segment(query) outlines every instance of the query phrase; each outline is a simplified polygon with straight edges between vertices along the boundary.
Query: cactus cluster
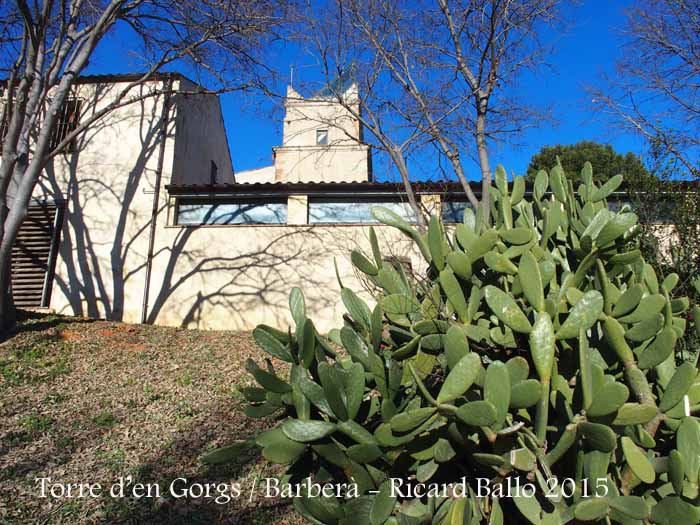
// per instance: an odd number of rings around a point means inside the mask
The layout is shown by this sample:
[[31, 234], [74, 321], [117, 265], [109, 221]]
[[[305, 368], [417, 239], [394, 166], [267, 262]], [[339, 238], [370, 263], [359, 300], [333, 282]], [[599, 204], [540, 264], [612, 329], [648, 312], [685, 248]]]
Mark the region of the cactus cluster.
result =
[[[260, 349], [291, 366], [288, 376], [282, 378], [269, 358], [263, 367], [249, 360], [248, 368], [258, 385], [242, 391], [249, 403], [245, 410], [250, 417], [276, 416], [277, 426], [254, 439], [267, 460], [288, 465], [284, 481], [295, 482], [309, 478], [322, 482], [357, 484], [358, 498], [296, 497], [294, 507], [313, 524], [561, 524], [565, 523], [690, 524], [699, 523], [700, 420], [693, 416], [700, 406], [700, 384], [695, 363], [684, 361], [674, 348], [690, 323], [698, 330], [700, 310], [672, 293], [678, 279], [674, 273], [661, 280], [644, 260], [636, 244], [637, 216], [627, 208], [612, 212], [605, 199], [623, 182], [620, 175], [597, 187], [588, 163], [576, 188], [559, 166], [537, 174], [531, 197], [525, 195], [525, 179], [517, 176], [509, 186], [504, 168], [496, 169], [490, 218], [466, 209], [463, 223], [447, 228], [434, 216], [423, 233], [387, 209], [373, 209], [374, 218], [409, 235], [426, 261], [427, 271], [418, 279], [383, 257], [374, 231], [370, 231], [371, 255], [353, 251], [350, 260], [377, 290], [373, 309], [347, 287], [341, 290], [347, 313], [343, 327], [324, 338], [306, 315], [304, 299], [298, 288], [291, 292], [290, 307], [295, 326], [285, 333], [262, 325], [253, 332]], [[439, 486], [464, 489], [432, 494], [396, 494], [397, 479], [402, 487]], [[225, 461], [246, 444], [237, 444], [209, 455], [207, 462]], [[507, 489], [530, 484], [535, 493]], [[488, 480], [489, 493], [479, 491]]]

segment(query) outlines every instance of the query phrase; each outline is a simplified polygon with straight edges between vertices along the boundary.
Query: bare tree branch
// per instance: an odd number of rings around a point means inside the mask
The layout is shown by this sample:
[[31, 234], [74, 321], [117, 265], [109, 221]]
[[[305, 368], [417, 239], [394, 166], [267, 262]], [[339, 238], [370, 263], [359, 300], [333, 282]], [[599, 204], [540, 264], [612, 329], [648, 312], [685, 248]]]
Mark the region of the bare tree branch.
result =
[[607, 78], [602, 87], [590, 89], [594, 103], [600, 111], [623, 129], [630, 131], [644, 138], [656, 155], [669, 156], [685, 170], [690, 177], [696, 178], [700, 176], [698, 157], [700, 153], [700, 0], [661, 0], [652, 2], [645, 0], [629, 10], [624, 34], [626, 41], [614, 78]]
[[[471, 205], [480, 206], [487, 220], [490, 212], [488, 188], [491, 180], [490, 149], [499, 141], [510, 140], [544, 114], [533, 110], [512, 93], [522, 69], [537, 67], [547, 50], [536, 37], [537, 29], [555, 19], [556, 0], [424, 0], [417, 3], [374, 0], [347, 0], [333, 3], [320, 12], [316, 4], [308, 5], [308, 13], [299, 22], [298, 39], [321, 60], [325, 85], [331, 85], [336, 77], [351, 75], [359, 85], [361, 111], [356, 116], [369, 134], [375, 149], [386, 154], [406, 187], [411, 185], [413, 160], [430, 146], [438, 153], [438, 164], [450, 166], [450, 174], [459, 180]], [[479, 166], [482, 191], [478, 198], [470, 184], [473, 161]], [[341, 104], [341, 92], [334, 94]], [[406, 190], [410, 202], [413, 192]]]
[[[213, 85], [209, 92], [220, 92], [237, 89], [260, 81], [259, 71], [265, 69], [261, 51], [284, 16], [287, 6], [284, 0], [244, 0], [233, 2], [225, 0], [108, 0], [101, 2], [90, 0], [10, 0], [0, 3], [0, 69], [7, 77], [0, 85], [4, 88], [3, 120], [7, 123], [5, 135], [1, 137], [0, 186], [0, 325], [5, 326], [13, 311], [9, 282], [12, 247], [38, 181], [49, 161], [80, 135], [120, 107], [163, 94], [166, 83], [152, 83], [153, 75], [168, 66], [188, 67]], [[60, 114], [99, 44], [112, 32], [123, 26], [133, 32], [134, 50], [141, 54], [143, 74], [114, 95], [113, 99], [86, 116], [73, 130], [57, 142], [53, 132]], [[134, 89], [146, 85], [152, 88], [147, 90]]]

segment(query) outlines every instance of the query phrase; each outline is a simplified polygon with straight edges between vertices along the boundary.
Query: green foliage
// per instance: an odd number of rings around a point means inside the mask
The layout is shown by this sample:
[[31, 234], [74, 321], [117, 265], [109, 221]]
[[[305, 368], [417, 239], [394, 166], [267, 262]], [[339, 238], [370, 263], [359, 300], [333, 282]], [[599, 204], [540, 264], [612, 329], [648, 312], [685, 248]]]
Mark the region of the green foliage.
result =
[[42, 434], [51, 430], [54, 424], [54, 420], [48, 415], [41, 415], [35, 412], [31, 412], [33, 413], [25, 415], [20, 418], [20, 423], [23, 429], [30, 435]]
[[627, 180], [649, 177], [649, 173], [638, 157], [629, 152], [624, 155], [615, 152], [610, 145], [589, 141], [583, 141], [570, 145], [564, 145], [546, 146], [533, 156], [527, 169], [527, 178], [532, 180], [540, 170], [546, 170], [557, 164], [557, 157], [565, 173], [569, 174], [575, 182], [580, 182], [578, 175], [583, 168], [585, 163], [589, 162], [592, 166], [595, 182], [601, 184], [620, 174]]
[[[560, 167], [537, 176], [536, 199], [512, 198], [499, 167], [490, 222], [475, 214], [465, 213], [465, 223], [448, 232], [434, 217], [424, 234], [381, 208], [374, 215], [414, 240], [428, 267], [425, 277], [414, 279], [373, 255], [374, 263], [354, 255], [355, 264], [377, 288], [377, 306], [372, 310], [360, 297], [343, 288], [343, 301], [348, 311], [344, 326], [331, 338], [345, 350], [338, 353], [307, 318], [301, 291], [293, 290], [291, 302], [295, 326], [286, 333], [260, 326], [254, 335], [264, 351], [291, 364], [290, 374], [280, 375], [269, 358], [263, 366], [250, 361], [246, 367], [260, 386], [241, 390], [249, 402], [246, 412], [253, 417], [278, 416], [278, 425], [254, 440], [269, 461], [288, 465], [283, 481], [297, 484], [307, 479], [357, 484], [359, 498], [307, 497], [295, 500], [295, 508], [313, 524], [427, 524], [580, 523], [697, 523], [700, 467], [700, 419], [686, 415], [685, 401], [695, 410], [700, 402], [700, 384], [694, 364], [683, 363], [674, 346], [685, 330], [687, 302], [670, 296], [674, 279], [660, 279], [638, 250], [637, 216], [628, 210], [610, 211], [604, 197], [610, 191], [595, 184], [590, 164], [583, 166], [580, 184], [574, 184]], [[428, 483], [444, 486], [466, 480], [466, 492], [421, 497], [390, 492], [390, 477], [405, 484]], [[532, 483], [536, 493], [477, 497], [476, 478], [487, 478], [493, 487]], [[208, 458], [215, 463], [238, 449], [224, 449]]]
[[[654, 269], [660, 280], [664, 281], [671, 298], [688, 296], [692, 304], [700, 303], [700, 244], [697, 239], [700, 234], [700, 191], [696, 181], [688, 183], [681, 180], [681, 175], [674, 163], [658, 153], [658, 147], [652, 146], [650, 161], [654, 177], [636, 178], [628, 181], [626, 189], [631, 205], [639, 216], [641, 231], [639, 238], [639, 247], [645, 259]], [[697, 361], [700, 350], [700, 336], [693, 330], [687, 332], [678, 342], [681, 352], [688, 358]], [[676, 309], [687, 309], [687, 305], [676, 302]]]
[[[700, 249], [697, 242], [697, 238], [700, 221], [700, 193], [697, 188], [689, 188], [678, 182], [654, 180], [640, 183], [629, 189], [632, 205], [641, 217], [642, 233], [640, 247], [648, 261], [661, 271], [661, 278], [675, 272], [678, 276], [679, 292], [686, 292], [694, 296], [697, 292], [693, 288], [693, 277], [697, 277], [697, 269], [700, 262]], [[657, 234], [658, 225], [668, 225], [676, 235], [671, 244], [659, 245]]]
[[108, 428], [113, 426], [117, 423], [115, 416], [111, 412], [106, 410], [102, 410], [97, 414], [93, 417], [92, 421], [96, 426], [101, 427]]

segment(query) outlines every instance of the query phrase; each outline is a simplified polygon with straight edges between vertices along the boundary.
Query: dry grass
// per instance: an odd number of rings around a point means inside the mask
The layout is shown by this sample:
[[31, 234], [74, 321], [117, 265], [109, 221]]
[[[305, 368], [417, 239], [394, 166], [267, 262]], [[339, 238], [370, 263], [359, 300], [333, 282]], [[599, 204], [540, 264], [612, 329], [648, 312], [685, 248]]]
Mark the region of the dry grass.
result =
[[[245, 489], [257, 477], [270, 477], [278, 473], [252, 451], [232, 464], [220, 467], [206, 467], [198, 460], [204, 452], [237, 439], [247, 438], [269, 425], [269, 421], [249, 420], [239, 410], [242, 399], [236, 388], [249, 382], [243, 365], [248, 357], [261, 358], [249, 333], [210, 332], [124, 324], [54, 316], [29, 316], [20, 323], [15, 334], [0, 345], [0, 523], [226, 523], [247, 524], [270, 523], [301, 523], [287, 502], [255, 496], [251, 502], [247, 493], [227, 504], [216, 504], [210, 499], [173, 499], [166, 490], [172, 480], [183, 476], [191, 483], [241, 483]], [[93, 482], [108, 487], [122, 476], [130, 476], [142, 483], [159, 483], [162, 498], [112, 498], [106, 495], [96, 498], [40, 499], [35, 478], [48, 477], [63, 483]]]

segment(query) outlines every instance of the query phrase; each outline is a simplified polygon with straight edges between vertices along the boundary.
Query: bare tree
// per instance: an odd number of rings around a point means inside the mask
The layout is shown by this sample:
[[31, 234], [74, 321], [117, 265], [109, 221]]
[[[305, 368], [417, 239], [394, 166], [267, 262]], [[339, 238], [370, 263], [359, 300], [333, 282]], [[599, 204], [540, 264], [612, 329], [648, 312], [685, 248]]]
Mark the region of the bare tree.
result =
[[[555, 18], [556, 0], [425, 0], [414, 2], [371, 0], [345, 0], [331, 4], [321, 13], [315, 3], [301, 23], [301, 36], [313, 54], [319, 56], [329, 91], [343, 104], [343, 82], [331, 83], [332, 78], [352, 77], [359, 85], [361, 111], [354, 111], [355, 104], [345, 104], [369, 133], [376, 147], [385, 152], [395, 167], [405, 187], [409, 202], [418, 216], [419, 224], [424, 225], [412, 188], [411, 160], [416, 152], [433, 148], [437, 158], [436, 171], [443, 169], [459, 180], [471, 205], [481, 208], [487, 220], [490, 212], [489, 193], [492, 171], [489, 152], [495, 143], [515, 137], [535, 121], [536, 112], [513, 91], [523, 70], [537, 66], [543, 59], [546, 49], [536, 37], [538, 30]], [[482, 188], [480, 200], [469, 184], [470, 165], [479, 166]]]
[[[257, 57], [262, 41], [280, 21], [282, 1], [268, 0], [244, 0], [233, 2], [221, 0], [39, 0], [11, 0], [0, 2], [0, 75], [5, 77], [2, 86], [5, 96], [2, 113], [0, 181], [0, 328], [5, 328], [15, 320], [10, 281], [12, 248], [41, 174], [49, 162], [82, 133], [118, 108], [151, 97], [160, 95], [170, 88], [167, 82], [153, 89], [135, 89], [145, 85], [159, 72], [170, 65], [196, 70], [214, 86], [213, 92], [245, 87], [258, 80], [260, 62]], [[111, 33], [121, 29], [131, 34], [133, 49], [142, 61], [143, 73], [117, 92], [109, 102], [86, 114], [72, 130], [56, 141], [53, 132], [72, 90], [100, 43]]]
[[698, 155], [700, 151], [700, 0], [643, 0], [628, 11], [625, 35], [627, 39], [614, 78], [607, 79], [603, 87], [591, 89], [594, 102], [620, 125], [645, 139], [654, 155], [669, 157], [690, 176], [697, 178], [700, 174]]

